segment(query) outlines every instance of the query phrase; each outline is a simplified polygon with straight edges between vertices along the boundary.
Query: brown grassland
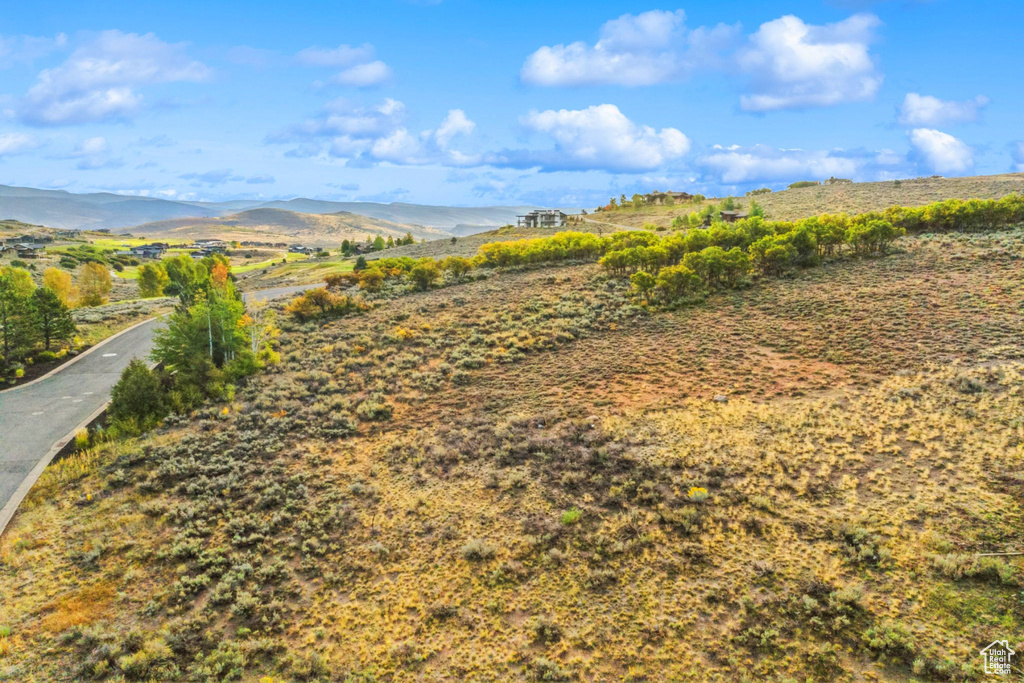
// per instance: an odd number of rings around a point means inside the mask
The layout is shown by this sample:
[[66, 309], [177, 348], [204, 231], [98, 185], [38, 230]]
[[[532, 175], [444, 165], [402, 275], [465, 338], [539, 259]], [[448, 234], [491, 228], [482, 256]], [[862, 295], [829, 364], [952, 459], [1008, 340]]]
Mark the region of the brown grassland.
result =
[[[764, 209], [770, 220], [796, 220], [826, 213], [847, 213], [852, 215], [872, 211], [880, 211], [892, 206], [921, 206], [934, 202], [954, 198], [998, 199], [1014, 192], [1024, 192], [1024, 173], [947, 178], [940, 177], [814, 186], [785, 190], [752, 197]], [[630, 227], [639, 227], [647, 223], [667, 227], [675, 217], [702, 208], [703, 204], [680, 204], [672, 207], [651, 206], [635, 210], [631, 208], [592, 215], [592, 220]], [[749, 208], [750, 197], [736, 197], [736, 207], [741, 210]]]
[[1022, 549], [1024, 436], [1024, 229], [996, 233], [905, 238], [884, 258], [838, 261], [670, 311], [648, 310], [593, 265], [506, 272], [437, 290], [382, 300], [368, 313], [323, 324], [284, 324], [280, 365], [240, 388], [233, 402], [174, 418], [145, 440], [104, 444], [49, 467], [0, 544], [0, 680], [393, 681], [906, 681], [983, 679], [978, 651], [997, 637], [1024, 648], [1024, 581], [1019, 558], [976, 555]]

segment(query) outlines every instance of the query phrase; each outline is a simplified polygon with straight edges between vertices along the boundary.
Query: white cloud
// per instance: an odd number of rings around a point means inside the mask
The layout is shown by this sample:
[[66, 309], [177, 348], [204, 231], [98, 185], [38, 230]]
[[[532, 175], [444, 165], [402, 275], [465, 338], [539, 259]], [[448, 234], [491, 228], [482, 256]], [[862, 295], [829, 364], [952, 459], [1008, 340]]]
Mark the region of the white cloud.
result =
[[805, 179], [822, 179], [832, 176], [852, 178], [865, 163], [865, 159], [846, 155], [839, 151], [823, 151], [792, 149], [781, 149], [763, 145], [748, 147], [733, 146], [725, 147], [716, 145], [707, 153], [698, 158], [697, 164], [721, 183], [729, 185], [733, 184], [787, 182]]
[[730, 45], [738, 32], [738, 28], [721, 25], [711, 29], [701, 28], [690, 30], [684, 26], [685, 14], [682, 10], [670, 11], [652, 10], [638, 15], [626, 14], [605, 23], [600, 30], [600, 39], [592, 47], [583, 42], [541, 47], [527, 58], [520, 75], [522, 82], [544, 86], [571, 86], [605, 84], [632, 86], [651, 85], [685, 78], [696, 66], [715, 62], [719, 51]]
[[951, 135], [934, 129], [918, 128], [910, 132], [910, 143], [913, 148], [930, 169], [938, 173], [964, 173], [970, 170], [974, 166], [973, 149], [965, 143]]
[[302, 65], [318, 67], [345, 67], [360, 63], [364, 63], [372, 60], [375, 52], [372, 45], [366, 44], [356, 47], [341, 45], [335, 48], [320, 48], [315, 46], [304, 49], [296, 55], [295, 60]]
[[101, 33], [89, 42], [76, 49], [64, 63], [56, 67], [42, 71], [21, 102], [21, 119], [34, 125], [59, 125], [124, 118], [135, 114], [142, 106], [142, 95], [135, 90], [140, 87], [161, 83], [206, 80], [210, 75], [210, 69], [185, 55], [184, 45], [166, 43], [152, 34], [139, 35], [110, 30]]
[[76, 168], [80, 170], [91, 170], [103, 168], [118, 168], [124, 165], [123, 160], [118, 158], [113, 158], [110, 154], [109, 146], [105, 137], [91, 137], [80, 142], [66, 158], [77, 159]]
[[298, 143], [297, 147], [287, 153], [291, 156], [305, 157], [321, 155], [348, 160], [355, 165], [382, 162], [404, 165], [423, 165], [432, 164], [461, 166], [477, 163], [477, 157], [450, 148], [454, 137], [471, 134], [475, 129], [475, 123], [469, 119], [462, 110], [452, 109], [436, 129], [429, 129], [416, 133], [410, 132], [404, 122], [406, 111], [405, 104], [387, 97], [375, 106], [364, 107], [344, 99], [337, 99], [327, 104], [319, 116], [267, 137], [267, 142], [279, 144]]
[[374, 59], [375, 49], [370, 43], [355, 47], [346, 45], [330, 48], [309, 47], [299, 52], [295, 57], [295, 61], [305, 66], [342, 68], [343, 69], [329, 80], [331, 84], [364, 88], [381, 84], [391, 78], [392, 70], [384, 61]]
[[680, 158], [690, 151], [691, 142], [681, 131], [674, 128], [655, 129], [649, 126], [636, 124], [626, 117], [615, 105], [603, 104], [580, 110], [560, 110], [534, 111], [521, 118], [520, 123], [526, 130], [546, 135], [555, 141], [555, 148], [550, 150], [512, 150], [490, 157], [490, 164], [517, 167], [538, 167], [545, 171], [566, 170], [602, 170], [627, 173], [648, 171]]
[[744, 110], [761, 112], [781, 109], [826, 106], [846, 102], [869, 100], [875, 96], [883, 79], [868, 50], [880, 21], [875, 15], [857, 14], [841, 22], [820, 26], [808, 25], [796, 16], [788, 15], [761, 25], [757, 32], [750, 36], [749, 45], [738, 53], [737, 60], [740, 69], [752, 77], [753, 94], [741, 96], [741, 105]]
[[382, 61], [377, 61], [356, 65], [344, 70], [333, 77], [330, 83], [358, 87], [368, 87], [380, 84], [389, 79], [392, 74], [390, 67]]
[[1018, 142], [1010, 143], [1009, 149], [1013, 163], [1010, 171], [1019, 173], [1024, 172], [1024, 142]]
[[972, 100], [960, 101], [942, 100], [932, 96], [921, 95], [917, 93], [907, 93], [901, 108], [899, 120], [901, 124], [912, 126], [934, 126], [949, 123], [959, 123], [976, 121], [980, 114], [980, 110], [989, 104], [990, 100], [983, 95], [979, 95]]
[[64, 47], [67, 43], [67, 34], [60, 33], [52, 38], [31, 36], [0, 36], [0, 67], [8, 67], [15, 63], [29, 63]]
[[10, 133], [0, 133], [0, 156], [4, 156], [20, 154], [33, 150], [40, 146], [39, 142], [34, 136], [24, 133]]
[[439, 146], [443, 149], [447, 148], [453, 138], [458, 135], [469, 135], [475, 130], [476, 124], [472, 121], [468, 119], [463, 110], [459, 109], [452, 109], [435, 132], [435, 138]]

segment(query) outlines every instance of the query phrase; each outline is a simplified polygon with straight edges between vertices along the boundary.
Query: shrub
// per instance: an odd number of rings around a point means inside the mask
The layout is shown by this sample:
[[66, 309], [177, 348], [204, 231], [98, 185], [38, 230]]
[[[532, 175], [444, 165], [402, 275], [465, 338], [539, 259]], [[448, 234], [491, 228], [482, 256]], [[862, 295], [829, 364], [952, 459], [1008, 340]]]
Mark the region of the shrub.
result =
[[562, 513], [561, 518], [562, 525], [574, 525], [579, 521], [582, 515], [582, 511], [575, 507]]
[[460, 554], [465, 560], [477, 562], [489, 560], [493, 558], [496, 552], [493, 546], [492, 546], [482, 539], [473, 539], [466, 543], [460, 550]]
[[321, 320], [335, 318], [367, 310], [370, 307], [357, 297], [336, 294], [325, 288], [309, 290], [295, 299], [284, 310], [300, 321]]

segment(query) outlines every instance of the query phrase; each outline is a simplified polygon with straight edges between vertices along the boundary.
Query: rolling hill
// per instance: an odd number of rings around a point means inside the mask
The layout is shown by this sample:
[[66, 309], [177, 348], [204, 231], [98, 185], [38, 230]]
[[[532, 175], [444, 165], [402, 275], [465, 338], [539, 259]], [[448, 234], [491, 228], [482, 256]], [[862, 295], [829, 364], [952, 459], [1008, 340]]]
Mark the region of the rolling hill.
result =
[[221, 202], [192, 202], [104, 193], [75, 194], [62, 190], [48, 190], [0, 185], [0, 219], [14, 219], [29, 223], [64, 229], [117, 229], [130, 228], [142, 224], [188, 218], [216, 218], [254, 209], [280, 209], [289, 213], [326, 214], [348, 213], [405, 225], [418, 225], [439, 229], [452, 234], [469, 234], [515, 222], [516, 216], [537, 207], [519, 206], [457, 207], [431, 206], [402, 203], [340, 202], [301, 198], [274, 201], [236, 200]]
[[369, 235], [400, 237], [410, 233], [418, 239], [437, 239], [450, 236], [447, 232], [434, 228], [398, 223], [345, 212], [326, 214], [301, 213], [275, 208], [256, 208], [220, 217], [183, 218], [147, 223], [130, 228], [135, 235], [186, 238], [218, 237], [222, 239], [297, 240], [304, 244], [336, 247], [343, 239], [364, 240]]

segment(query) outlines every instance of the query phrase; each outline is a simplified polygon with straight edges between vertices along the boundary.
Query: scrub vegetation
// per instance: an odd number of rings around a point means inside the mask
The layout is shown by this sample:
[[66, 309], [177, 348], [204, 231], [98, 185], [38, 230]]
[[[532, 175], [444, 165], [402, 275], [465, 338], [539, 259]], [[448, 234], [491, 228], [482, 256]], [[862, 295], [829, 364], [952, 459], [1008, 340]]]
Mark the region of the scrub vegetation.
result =
[[[849, 220], [829, 253], [813, 228], [839, 219], [785, 226], [759, 221], [680, 233], [562, 236], [490, 246], [466, 263], [391, 258], [331, 276], [325, 288], [280, 306], [272, 358], [257, 374], [229, 374], [228, 345], [206, 367], [220, 383], [191, 404], [161, 405], [159, 427], [137, 438], [99, 443], [48, 468], [0, 543], [0, 677], [25, 681], [666, 681], [983, 681], [979, 650], [998, 636], [1016, 649], [1024, 631], [1024, 575], [1019, 557], [986, 555], [1021, 549], [1023, 521], [1024, 234], [1013, 215], [971, 232], [932, 226], [910, 229], [891, 216]], [[178, 308], [182, 329], [208, 333], [213, 324], [186, 312], [211, 296], [233, 311], [226, 280], [211, 265], [195, 300]], [[748, 267], [734, 277], [685, 265], [712, 248], [743, 255]], [[657, 293], [664, 272], [683, 266], [695, 273], [690, 297], [670, 300]], [[776, 270], [760, 268], [755, 244], [766, 239], [796, 255]], [[897, 230], [877, 249], [857, 249], [856, 225]], [[654, 250], [707, 239], [653, 264]], [[136, 367], [125, 397], [154, 381]], [[626, 264], [599, 262], [624, 251]]]

